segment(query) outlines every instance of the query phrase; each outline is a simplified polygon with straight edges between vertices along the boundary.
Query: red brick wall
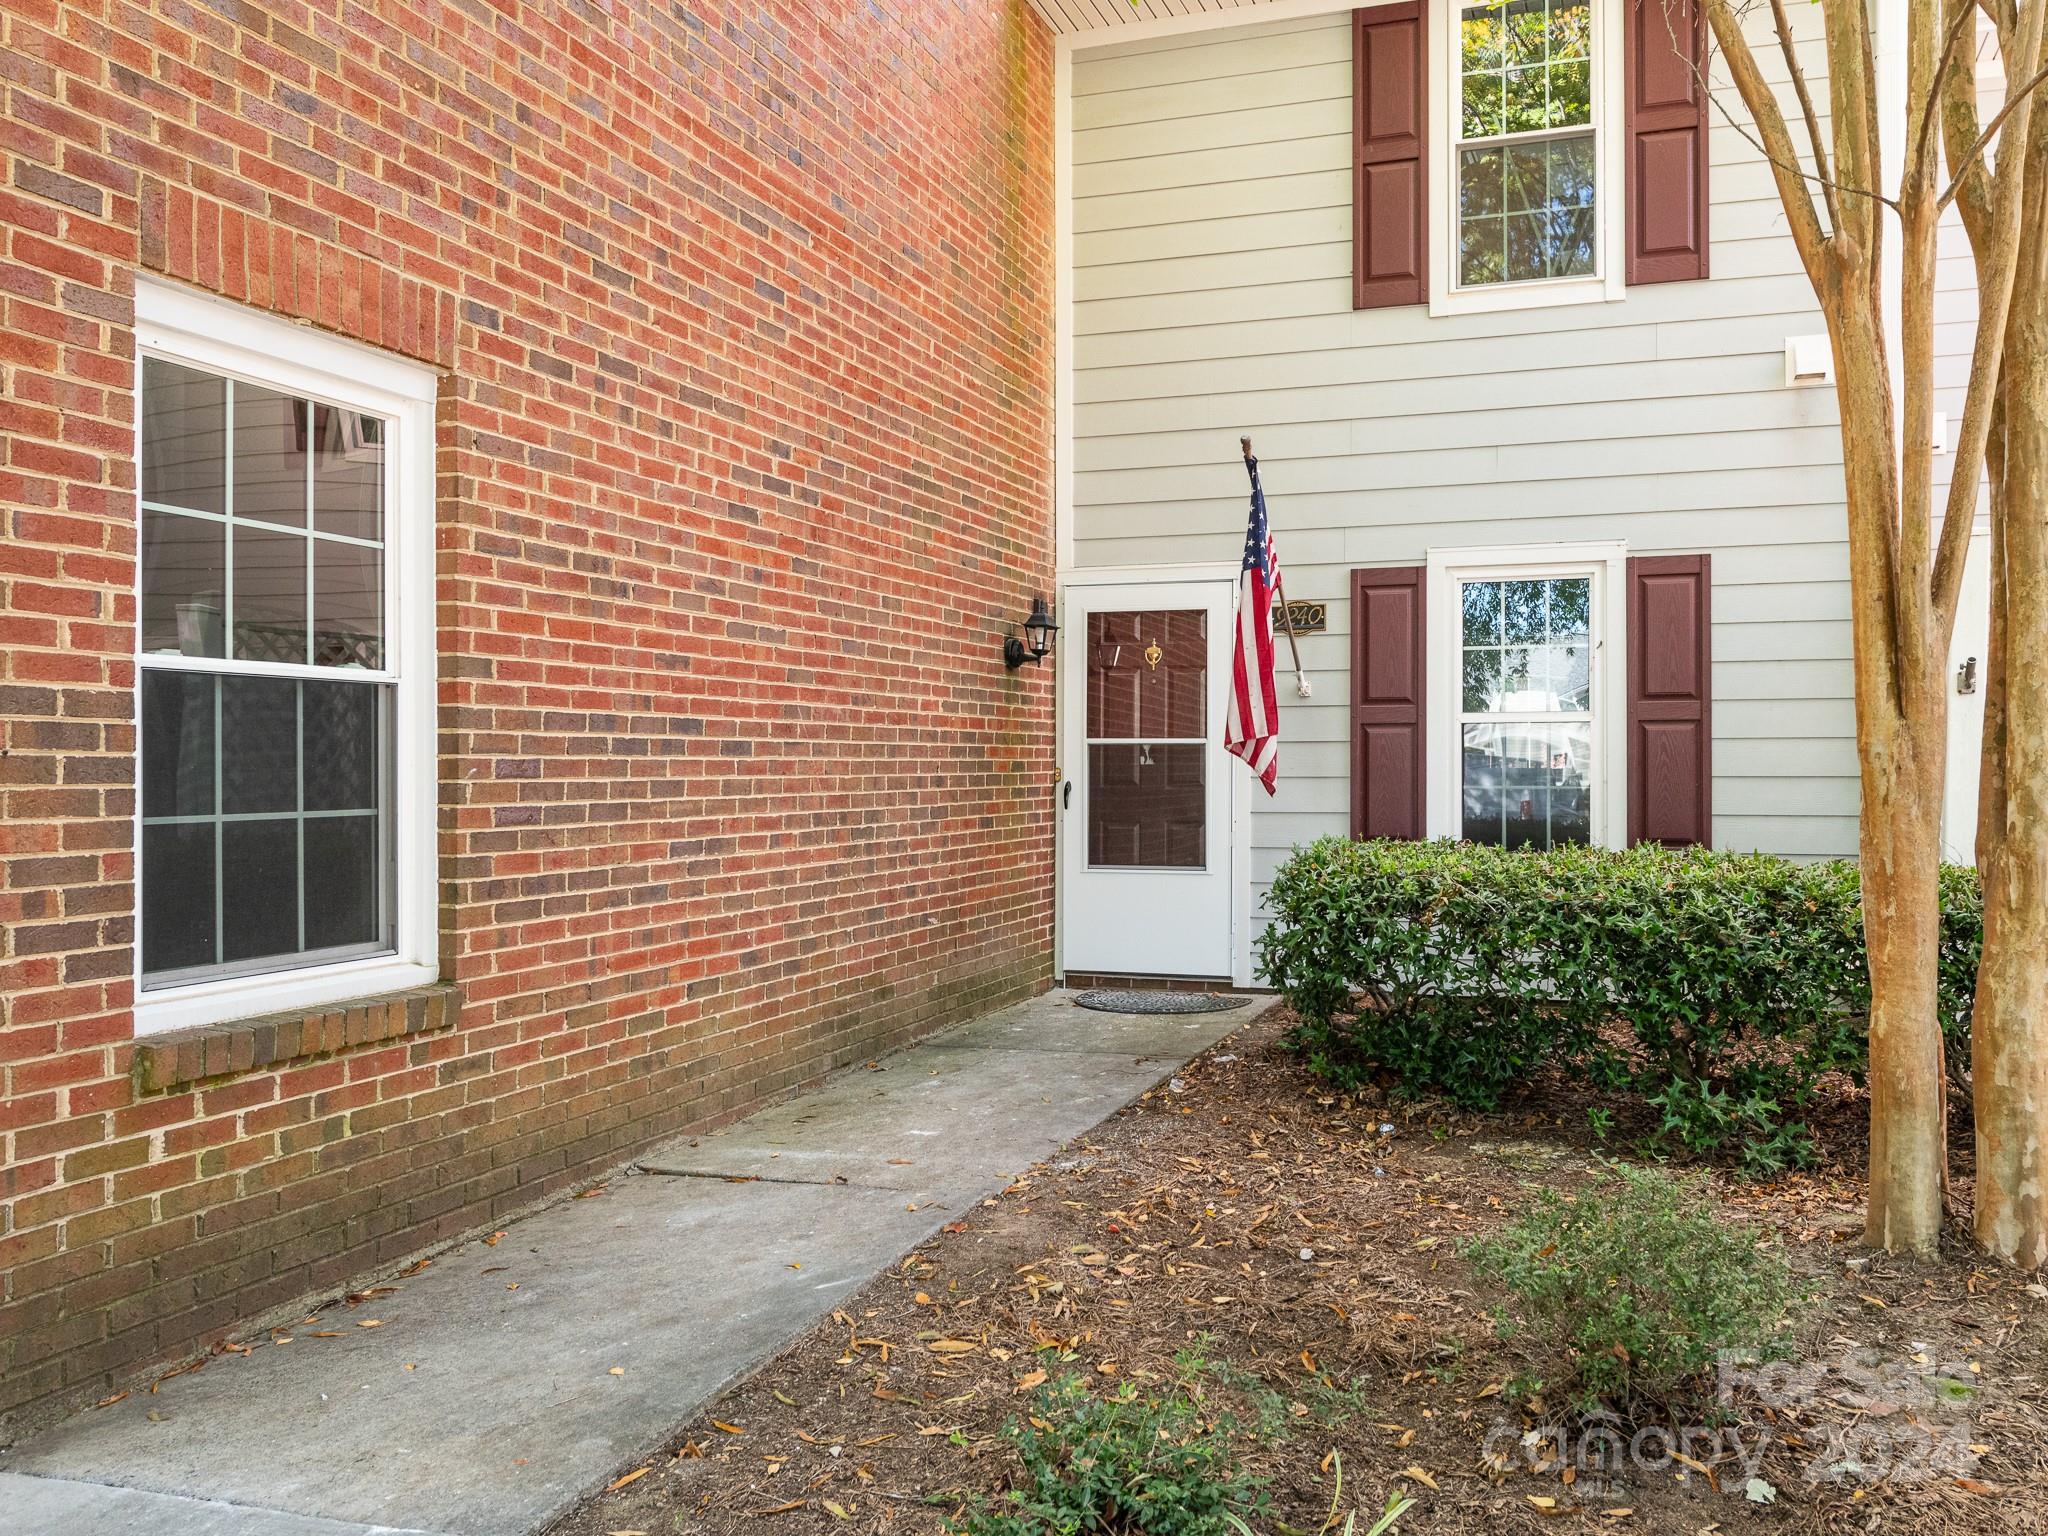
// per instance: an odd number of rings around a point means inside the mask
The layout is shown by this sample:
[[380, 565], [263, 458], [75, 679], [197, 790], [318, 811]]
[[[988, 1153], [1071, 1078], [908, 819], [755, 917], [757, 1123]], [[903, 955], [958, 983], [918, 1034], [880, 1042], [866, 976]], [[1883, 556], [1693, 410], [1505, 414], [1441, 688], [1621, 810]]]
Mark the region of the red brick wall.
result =
[[[0, 1271], [0, 1430], [102, 1392], [136, 1367], [200, 1350], [244, 1318], [318, 1292], [558, 1191], [665, 1133], [700, 1126], [928, 1028], [1039, 989], [1050, 975], [1051, 669], [1004, 673], [999, 636], [1051, 582], [1051, 43], [1023, 0], [752, 0], [752, 4], [522, 3], [7, 0], [0, 58], [0, 798]], [[457, 1023], [364, 1045], [309, 1025], [292, 1060], [154, 1090], [133, 1043], [135, 507], [132, 293], [143, 268], [419, 358], [447, 370], [439, 416], [440, 852], [444, 970], [465, 998]]]

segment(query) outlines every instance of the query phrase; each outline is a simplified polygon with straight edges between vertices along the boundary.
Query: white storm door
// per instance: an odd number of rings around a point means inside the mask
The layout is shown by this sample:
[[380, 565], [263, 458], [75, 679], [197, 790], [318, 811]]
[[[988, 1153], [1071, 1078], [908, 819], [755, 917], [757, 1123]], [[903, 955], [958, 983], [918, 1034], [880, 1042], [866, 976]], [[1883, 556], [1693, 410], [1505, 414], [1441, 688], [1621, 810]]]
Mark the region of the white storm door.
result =
[[1233, 857], [1230, 758], [1222, 749], [1231, 651], [1234, 583], [1211, 580], [1068, 586], [1063, 700], [1066, 767], [1063, 962], [1066, 971], [1227, 978], [1234, 972], [1232, 936]]

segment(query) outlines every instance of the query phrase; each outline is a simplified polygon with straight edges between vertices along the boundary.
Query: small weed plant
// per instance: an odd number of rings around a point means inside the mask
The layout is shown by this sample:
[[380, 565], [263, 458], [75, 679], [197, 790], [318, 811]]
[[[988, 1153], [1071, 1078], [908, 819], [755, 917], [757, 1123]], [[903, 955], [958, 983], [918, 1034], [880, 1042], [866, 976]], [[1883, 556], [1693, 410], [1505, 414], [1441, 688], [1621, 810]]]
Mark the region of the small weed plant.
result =
[[1070, 1373], [1037, 1389], [1027, 1414], [1006, 1424], [1002, 1433], [1017, 1455], [1021, 1469], [1006, 1497], [970, 1508], [948, 1527], [957, 1536], [1085, 1536], [1089, 1533], [1142, 1533], [1146, 1536], [1233, 1536], [1268, 1513], [1265, 1479], [1241, 1468], [1231, 1442], [1239, 1427], [1230, 1415], [1210, 1412], [1187, 1375], [1154, 1396], [1143, 1395], [1132, 1381], [1105, 1395], [1094, 1394], [1082, 1377]]
[[1183, 1380], [1192, 1384], [1205, 1380], [1240, 1401], [1246, 1412], [1240, 1421], [1257, 1440], [1275, 1444], [1300, 1429], [1335, 1430], [1364, 1412], [1368, 1405], [1364, 1382], [1354, 1379], [1347, 1386], [1320, 1372], [1300, 1382], [1289, 1380], [1284, 1391], [1265, 1377], [1227, 1360], [1212, 1360], [1207, 1357], [1208, 1338], [1204, 1335], [1196, 1347], [1175, 1355]]
[[[1334, 1485], [1329, 1513], [1318, 1530], [1318, 1536], [1335, 1531], [1341, 1536], [1392, 1536], [1400, 1521], [1414, 1506], [1417, 1500], [1397, 1489], [1389, 1493], [1379, 1516], [1363, 1534], [1358, 1531], [1358, 1516], [1355, 1510], [1345, 1513], [1341, 1529], [1338, 1525], [1338, 1516], [1343, 1500], [1343, 1472], [1341, 1456], [1332, 1448], [1330, 1460], [1334, 1467]], [[1230, 1528], [1238, 1536], [1261, 1536], [1240, 1517], [1233, 1514], [1227, 1517]], [[1291, 1536], [1302, 1536], [1292, 1526], [1276, 1525], [1276, 1531]]]
[[1465, 1245], [1463, 1253], [1479, 1272], [1505, 1289], [1509, 1302], [1497, 1315], [1504, 1333], [1518, 1334], [1530, 1348], [1555, 1356], [1576, 1406], [1587, 1410], [1604, 1403], [1628, 1415], [1666, 1407], [1684, 1399], [1713, 1369], [1722, 1351], [1739, 1351], [1754, 1359], [1783, 1358], [1787, 1347], [1786, 1323], [1809, 1294], [1779, 1254], [1721, 1213], [1700, 1179], [1610, 1163], [1593, 1184], [1572, 1194], [1548, 1188], [1496, 1235]]

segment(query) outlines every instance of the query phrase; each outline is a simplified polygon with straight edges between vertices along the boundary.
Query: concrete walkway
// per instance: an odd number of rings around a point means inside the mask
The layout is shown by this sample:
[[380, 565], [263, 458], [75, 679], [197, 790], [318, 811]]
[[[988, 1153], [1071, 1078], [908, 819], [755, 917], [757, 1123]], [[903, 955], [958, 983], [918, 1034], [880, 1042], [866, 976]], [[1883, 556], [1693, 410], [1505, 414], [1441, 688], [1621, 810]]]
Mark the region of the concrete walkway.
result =
[[713, 1135], [668, 1143], [594, 1197], [570, 1200], [511, 1227], [501, 1239], [448, 1251], [394, 1291], [293, 1329], [289, 1347], [267, 1343], [70, 1421], [0, 1457], [0, 1533], [43, 1536], [349, 1536], [522, 1536], [542, 1528], [652, 1448], [727, 1384], [758, 1365], [908, 1248], [1255, 1016], [1262, 1005], [1217, 1014], [1144, 1017], [1086, 1012], [1059, 991], [948, 1032]]

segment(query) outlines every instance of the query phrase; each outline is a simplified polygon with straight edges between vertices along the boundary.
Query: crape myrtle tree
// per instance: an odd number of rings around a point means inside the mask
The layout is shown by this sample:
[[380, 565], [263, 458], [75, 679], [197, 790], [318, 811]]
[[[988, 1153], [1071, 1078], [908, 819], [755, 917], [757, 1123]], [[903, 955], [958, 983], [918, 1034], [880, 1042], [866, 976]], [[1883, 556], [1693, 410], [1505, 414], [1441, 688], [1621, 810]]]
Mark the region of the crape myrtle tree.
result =
[[[1978, 1237], [1992, 1253], [2035, 1268], [2048, 1258], [2048, 1146], [2048, 673], [2048, 437], [2048, 275], [2043, 272], [2048, 110], [2036, 110], [2046, 0], [1794, 0], [1824, 37], [1826, 124], [1796, 48], [1786, 0], [1768, 0], [1769, 28], [1756, 26], [1766, 53], [1775, 39], [1790, 99], [1781, 99], [1744, 28], [1756, 0], [1702, 0], [1740, 107], [1716, 98], [1764, 154], [1831, 339], [1839, 403], [1851, 581], [1863, 905], [1871, 977], [1869, 1241], [1894, 1251], [1932, 1252], [1940, 1235], [1946, 1167], [1946, 1115], [1937, 998], [1938, 885], [1945, 762], [1948, 652], [1981, 485], [1988, 470], [1993, 572], [1979, 859], [1985, 878], [1986, 928], [1973, 1031]], [[1949, 486], [1937, 520], [1932, 438], [1937, 230], [1953, 203], [1975, 254], [1979, 322]], [[1880, 90], [1879, 9], [1889, 4], [1904, 52], [1904, 90]], [[2007, 88], [1988, 114], [1977, 96], [1980, 29], [1996, 34]]]
[[[1985, 888], [1986, 939], [1973, 1016], [1972, 1069], [1977, 1151], [1976, 1234], [1988, 1252], [2034, 1270], [2048, 1259], [2048, 891], [2048, 683], [2039, 664], [2048, 654], [2048, 106], [2026, 111], [2017, 93], [2031, 96], [2044, 77], [2044, 0], [1983, 4], [2005, 64], [2006, 98], [1984, 122], [1970, 68], [1949, 69], [1939, 77], [1945, 165], [1977, 266], [1981, 307], [2005, 295], [2002, 365], [1990, 379], [1986, 453], [1990, 531], [1990, 593], [1986, 723], [1980, 773], [1978, 861]], [[1947, 25], [1961, 31], [1979, 26], [1977, 0], [1947, 0]], [[1992, 166], [1972, 150], [1994, 133], [2007, 149]]]

